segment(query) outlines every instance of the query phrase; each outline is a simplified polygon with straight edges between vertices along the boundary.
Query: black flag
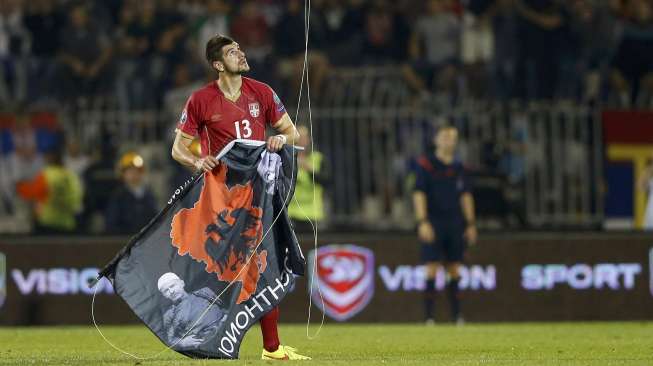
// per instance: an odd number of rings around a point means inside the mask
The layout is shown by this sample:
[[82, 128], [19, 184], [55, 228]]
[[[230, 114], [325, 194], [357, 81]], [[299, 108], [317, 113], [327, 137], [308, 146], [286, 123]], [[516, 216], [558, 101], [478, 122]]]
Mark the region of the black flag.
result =
[[286, 212], [286, 206], [292, 197], [296, 174], [296, 150], [288, 145], [276, 154], [267, 152], [262, 142], [236, 141], [227, 146], [219, 156], [221, 163], [213, 172], [198, 175], [176, 190], [166, 206], [99, 274], [112, 281], [116, 293], [122, 297], [134, 312], [166, 345], [187, 356], [197, 358], [237, 358], [241, 341], [245, 333], [257, 320], [280, 302], [294, 283], [294, 275], [303, 275], [305, 262]]

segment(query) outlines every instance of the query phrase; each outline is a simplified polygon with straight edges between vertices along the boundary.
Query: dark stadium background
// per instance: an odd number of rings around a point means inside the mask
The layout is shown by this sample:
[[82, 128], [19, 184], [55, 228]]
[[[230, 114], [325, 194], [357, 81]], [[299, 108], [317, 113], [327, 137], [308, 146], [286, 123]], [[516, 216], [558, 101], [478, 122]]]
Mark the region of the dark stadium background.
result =
[[[191, 91], [214, 78], [202, 56], [206, 39], [219, 32], [235, 37], [246, 53], [252, 70], [248, 75], [272, 85], [299, 126], [312, 124], [314, 144], [331, 166], [332, 178], [325, 188], [326, 219], [319, 225], [319, 245], [350, 244], [373, 250], [375, 292], [369, 304], [347, 320], [368, 322], [421, 321], [420, 296], [411, 273], [398, 270], [417, 267], [419, 259], [411, 204], [414, 158], [431, 149], [431, 136], [442, 123], [457, 126], [462, 136], [458, 154], [473, 176], [481, 242], [469, 252], [468, 264], [495, 268], [494, 285], [465, 291], [468, 321], [589, 320], [649, 320], [653, 318], [653, 238], [643, 230], [648, 193], [639, 180], [653, 160], [653, 0], [440, 0], [432, 13], [425, 10], [428, 0], [313, 0], [310, 16], [309, 69], [311, 112], [309, 116], [305, 82], [298, 102], [304, 52], [304, 1], [152, 0], [1, 0], [0, 15], [0, 324], [88, 324], [90, 296], [82, 290], [79, 272], [101, 268], [134, 232], [112, 231], [107, 222], [107, 204], [118, 184], [119, 163], [128, 151], [140, 155], [159, 209], [190, 175], [169, 157], [175, 125]], [[81, 178], [84, 201], [69, 232], [40, 235], [34, 224], [34, 208], [17, 187], [43, 170], [45, 153], [63, 148], [65, 166]], [[116, 297], [102, 292], [97, 300], [106, 323], [134, 321]], [[290, 299], [284, 321], [305, 321], [306, 285], [303, 281]], [[542, 273], [542, 286], [529, 290], [524, 282], [534, 268]], [[305, 252], [312, 250], [313, 234], [300, 233]], [[388, 288], [388, 272], [405, 287], [395, 291]], [[396, 315], [382, 310], [396, 305]]]

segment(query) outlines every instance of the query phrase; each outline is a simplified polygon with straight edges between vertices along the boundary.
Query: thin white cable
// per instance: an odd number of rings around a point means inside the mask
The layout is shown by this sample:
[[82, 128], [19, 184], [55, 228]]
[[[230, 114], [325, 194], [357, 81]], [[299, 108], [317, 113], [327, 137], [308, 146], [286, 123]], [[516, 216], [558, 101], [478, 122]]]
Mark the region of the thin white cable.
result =
[[[311, 153], [313, 150], [313, 134], [312, 113], [310, 101], [310, 82], [308, 76], [308, 46], [310, 26], [310, 11], [311, 5], [310, 0], [304, 0], [304, 6], [305, 40], [305, 51], [299, 91], [296, 111], [294, 121], [298, 121], [299, 114], [303, 93], [304, 79], [306, 79], [309, 116], [311, 147]], [[309, 336], [309, 330], [311, 315], [312, 303], [313, 281], [317, 273], [317, 266], [316, 255], [314, 255], [313, 272], [310, 278], [309, 291], [309, 300], [307, 324], [307, 338], [311, 340], [315, 338], [320, 332], [324, 324], [325, 318], [324, 312], [322, 312], [322, 318], [320, 326], [314, 336]], [[296, 197], [293, 197], [295, 202], [304, 215], [308, 220], [313, 230], [314, 238], [314, 253], [317, 253], [317, 227], [306, 213], [299, 203]], [[313, 199], [314, 205], [316, 200], [315, 183], [315, 171], [312, 172], [313, 194]], [[322, 304], [322, 308], [324, 308], [324, 301], [319, 280], [317, 283], [318, 290]], [[293, 140], [293, 147], [297, 146]], [[314, 166], [314, 157], [312, 157], [312, 162]]]
[[130, 353], [121, 349], [108, 340], [102, 332], [97, 324], [94, 313], [94, 307], [96, 295], [99, 288], [99, 283], [101, 280], [96, 283], [92, 299], [92, 303], [91, 312], [93, 323], [96, 329], [103, 339], [108, 344], [116, 350], [131, 357], [140, 360], [144, 360], [148, 359]]
[[[298, 101], [295, 119], [297, 122], [303, 91], [303, 87], [304, 79], [306, 79], [307, 89], [307, 98], [308, 104], [311, 147], [311, 162], [314, 167], [315, 159], [313, 154], [314, 146], [312, 117], [312, 113], [310, 95], [310, 86], [308, 60], [308, 47], [310, 24], [310, 9], [311, 7], [310, 0], [305, 0], [304, 14], [305, 30], [305, 49]], [[325, 315], [322, 310], [322, 315], [321, 323], [315, 334], [312, 337], [309, 332], [312, 308], [312, 296], [314, 287], [313, 284], [317, 274], [317, 252], [318, 230], [317, 226], [305, 211], [295, 196], [293, 198], [294, 202], [311, 225], [314, 236], [314, 251], [312, 271], [309, 281], [309, 300], [307, 322], [306, 335], [309, 340], [315, 339], [320, 333], [325, 321]], [[315, 170], [312, 171], [313, 203], [314, 205], [316, 200], [315, 179]], [[320, 281], [317, 281], [316, 283], [322, 306], [324, 310], [324, 299], [322, 294]]]
[[[98, 327], [94, 314], [95, 293], [92, 301], [92, 317], [94, 325], [104, 340], [112, 347], [122, 353], [138, 360], [146, 360], [154, 358], [175, 346], [188, 335], [203, 318], [217, 301], [237, 280], [245, 269], [249, 267], [251, 260], [259, 247], [265, 239], [276, 222], [279, 218], [283, 211], [279, 211], [272, 223], [254, 249], [244, 265], [237, 274], [236, 278], [227, 285], [206, 308], [184, 335], [171, 345], [166, 347], [157, 353], [147, 357], [141, 357], [125, 351], [114, 345], [107, 339]], [[306, 69], [306, 65], [308, 46], [308, 29], [305, 29], [306, 44], [304, 69]], [[303, 80], [302, 78], [299, 95], [298, 105], [296, 113], [296, 119], [298, 115], [302, 92]], [[290, 196], [291, 190], [288, 190], [287, 195], [284, 200], [283, 206], [287, 206]], [[292, 167], [296, 164], [295, 159], [295, 154], [293, 153], [291, 163]], [[291, 182], [294, 178], [294, 167], [291, 171]], [[297, 146], [293, 139], [293, 149]], [[310, 0], [304, 0], [308, 2], [308, 6], [310, 9]], [[95, 292], [97, 294], [97, 286]], [[307, 26], [311, 25], [308, 22]], [[309, 106], [310, 108], [310, 99]]]
[[[305, 0], [304, 18], [305, 24], [305, 44], [304, 67], [302, 74], [302, 83], [305, 74], [307, 89], [307, 97], [309, 118], [311, 149], [312, 179], [313, 197], [313, 204], [315, 207], [316, 198], [315, 175], [315, 161], [313, 132], [312, 113], [310, 91], [310, 83], [308, 61], [308, 48], [310, 24], [310, 19], [311, 5], [310, 0]], [[311, 340], [316, 339], [323, 327], [325, 320], [325, 313], [322, 311], [321, 323], [314, 335], [311, 336], [309, 333], [312, 309], [312, 301], [314, 286], [316, 283], [323, 310], [325, 305], [320, 281], [315, 282], [317, 275], [317, 257], [318, 227], [305, 212], [295, 197], [294, 198], [295, 202], [298, 206], [311, 225], [314, 237], [314, 244], [312, 272], [309, 281], [309, 301], [306, 331], [307, 338]]]

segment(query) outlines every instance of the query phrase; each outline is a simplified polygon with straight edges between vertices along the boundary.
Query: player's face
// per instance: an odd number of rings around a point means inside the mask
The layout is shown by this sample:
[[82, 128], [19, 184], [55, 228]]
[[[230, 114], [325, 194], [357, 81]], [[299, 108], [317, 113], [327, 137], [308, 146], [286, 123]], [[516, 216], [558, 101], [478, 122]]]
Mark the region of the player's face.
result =
[[176, 280], [174, 281], [170, 281], [161, 291], [164, 296], [174, 302], [182, 298], [186, 294], [184, 288], [184, 282], [180, 280]]
[[231, 44], [223, 47], [223, 63], [225, 71], [226, 72], [234, 74], [241, 74], [249, 71], [250, 69], [244, 52], [240, 49], [239, 44], [235, 42]]
[[438, 132], [436, 136], [436, 145], [440, 148], [445, 149], [449, 151], [453, 151], [457, 145], [458, 137], [458, 133], [456, 129], [451, 128], [447, 128]]

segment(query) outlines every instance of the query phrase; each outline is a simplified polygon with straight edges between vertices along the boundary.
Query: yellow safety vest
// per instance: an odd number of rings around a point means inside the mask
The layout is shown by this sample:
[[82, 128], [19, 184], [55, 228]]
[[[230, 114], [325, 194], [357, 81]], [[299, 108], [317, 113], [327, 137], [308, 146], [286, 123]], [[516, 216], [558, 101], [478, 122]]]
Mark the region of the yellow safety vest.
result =
[[42, 203], [37, 206], [36, 219], [41, 225], [62, 230], [73, 231], [76, 225], [75, 216], [81, 208], [83, 195], [80, 180], [73, 172], [62, 167], [54, 166], [49, 166], [44, 169], [44, 174], [48, 192], [47, 199]]
[[[312, 171], [308, 171], [299, 166], [297, 175], [297, 179], [293, 198], [288, 208], [288, 214], [293, 219], [303, 221], [321, 221], [324, 217], [323, 192], [323, 187], [316, 182], [313, 186]], [[317, 152], [313, 152], [306, 157], [309, 164], [317, 174], [322, 166], [323, 157], [321, 153]]]

